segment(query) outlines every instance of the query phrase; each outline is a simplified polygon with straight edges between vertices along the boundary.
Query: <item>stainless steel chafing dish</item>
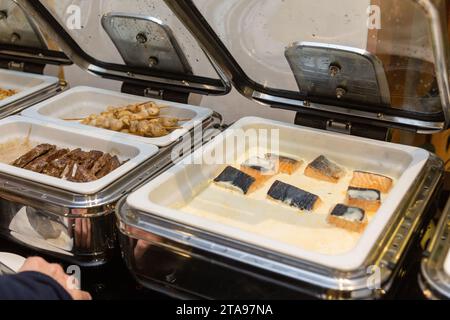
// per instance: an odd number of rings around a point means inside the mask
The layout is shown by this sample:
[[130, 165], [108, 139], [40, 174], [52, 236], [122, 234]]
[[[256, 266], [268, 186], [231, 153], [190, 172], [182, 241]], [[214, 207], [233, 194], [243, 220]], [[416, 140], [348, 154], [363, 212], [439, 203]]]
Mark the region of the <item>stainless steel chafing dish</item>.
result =
[[[237, 1], [177, 0], [104, 1], [99, 5], [92, 2], [42, 0], [38, 1], [16, 0], [42, 29], [51, 34], [70, 59], [87, 71], [106, 78], [124, 81], [123, 90], [166, 98], [171, 93], [227, 94], [233, 86], [244, 96], [265, 106], [296, 111], [295, 127], [287, 139], [292, 144], [304, 135], [312, 137], [327, 136], [324, 142], [353, 141], [359, 146], [360, 158], [364, 158], [364, 143], [378, 145], [379, 151], [388, 150], [390, 145], [376, 140], [389, 140], [392, 129], [401, 129], [422, 133], [434, 133], [448, 128], [450, 118], [450, 89], [448, 79], [449, 54], [445, 18], [440, 13], [446, 10], [444, 1], [380, 1], [378, 6], [372, 6], [370, 1], [316, 1], [312, 10], [310, 1]], [[59, 211], [75, 219], [73, 210], [82, 207], [95, 214], [123, 196], [115, 208], [122, 254], [131, 272], [144, 286], [179, 297], [230, 298], [238, 297], [347, 299], [380, 298], [390, 293], [400, 279], [406, 256], [429, 219], [428, 205], [439, 188], [442, 172], [442, 162], [428, 152], [419, 167], [406, 154], [402, 160], [408, 167], [396, 166], [401, 180], [400, 168], [416, 167], [401, 195], [393, 194], [389, 201], [392, 211], [383, 210], [384, 223], [378, 223], [379, 231], [365, 235], [373, 243], [354, 265], [336, 266], [271, 248], [229, 233], [210, 228], [194, 219], [190, 222], [180, 219], [182, 211], [173, 211], [171, 202], [198, 177], [188, 169], [176, 185], [170, 177], [184, 168], [182, 163], [152, 181], [172, 163], [166, 161], [171, 148], [160, 150], [161, 166], [157, 158], [148, 162], [149, 170], [144, 166], [131, 175], [132, 191], [118, 183], [109, 188], [99, 203], [89, 198], [60, 197], [44, 208], [49, 211]], [[66, 10], [70, 4], [80, 9], [82, 28], [67, 24]], [[145, 190], [152, 192], [151, 207], [139, 207], [129, 199], [146, 198]], [[342, 134], [362, 136], [372, 140], [349, 139]], [[26, 205], [37, 208], [40, 200], [35, 199]], [[127, 201], [125, 195], [141, 186]], [[155, 193], [155, 183], [161, 183], [162, 189]], [[6, 200], [28, 199], [21, 195]], [[326, 134], [305, 127], [327, 130]], [[304, 19], [304, 12], [310, 13], [310, 19]], [[369, 159], [361, 159], [368, 166]]]
[[[70, 49], [67, 44], [71, 40], [64, 31], [54, 32], [53, 28], [58, 25], [48, 13], [35, 9], [30, 1], [1, 1], [0, 18], [9, 22], [1, 36], [6, 43], [0, 45], [0, 57], [14, 61], [22, 61], [23, 70], [41, 71], [48, 63], [70, 64], [73, 60], [88, 72], [104, 77], [124, 82], [122, 90], [136, 95], [125, 94], [87, 87], [73, 88], [40, 103], [28, 110], [24, 107], [5, 110], [4, 117], [25, 108], [22, 119], [29, 118], [42, 123], [54, 123], [69, 131], [75, 130], [81, 134], [101, 137], [111, 147], [117, 138], [127, 140], [131, 145], [137, 140], [158, 150], [155, 155], [148, 155], [146, 160], [107, 185], [88, 192], [81, 187], [68, 190], [63, 187], [36, 182], [27, 177], [4, 171], [0, 174], [0, 235], [39, 252], [53, 255], [63, 260], [83, 265], [99, 265], [108, 261], [116, 246], [116, 232], [113, 211], [117, 201], [143, 183], [171, 166], [183, 150], [194, 148], [208, 138], [207, 134], [199, 136], [195, 131], [211, 128], [219, 123], [220, 116], [205, 108], [201, 108], [187, 104], [189, 92], [220, 94], [230, 91], [229, 84], [222, 81], [209, 62], [207, 76], [193, 64], [200, 61], [196, 58], [186, 58], [170, 28], [157, 21], [142, 19], [136, 20], [134, 16], [114, 15], [103, 19], [105, 29], [109, 34], [107, 40], [112, 39], [114, 43], [105, 54], [111, 55], [102, 62], [92, 57], [93, 64], [85, 63], [81, 60], [92, 53], [91, 48], [98, 49], [98, 42], [89, 43], [90, 49], [86, 49], [87, 53], [74, 48]], [[187, 119], [169, 135], [161, 138], [142, 138], [70, 122], [62, 119], [84, 117], [105, 111], [108, 106], [118, 106], [155, 101], [166, 106], [161, 114]], [[150, 36], [152, 32], [158, 32], [161, 37], [159, 43], [137, 42], [141, 46], [132, 55], [127, 51], [131, 43], [136, 43], [136, 38]], [[154, 66], [148, 64], [148, 49], [161, 50], [153, 53], [156, 61]], [[58, 51], [47, 50], [50, 42], [52, 48], [61, 46], [69, 57]], [[41, 99], [34, 99], [34, 103], [49, 97], [42, 87], [39, 91]], [[7, 36], [11, 32], [19, 33], [10, 44]], [[129, 25], [128, 33], [122, 33], [123, 20]], [[53, 230], [64, 237], [63, 241], [53, 235]], [[62, 9], [65, 13], [66, 6], [59, 7], [59, 3], [54, 6], [55, 10]], [[158, 97], [179, 102], [159, 101]], [[87, 140], [82, 143], [85, 149], [89, 149]], [[202, 62], [209, 61], [204, 54]], [[35, 39], [30, 35], [33, 30]], [[11, 62], [9, 66], [17, 66]]]
[[[382, 1], [376, 9], [363, 2], [340, 4], [322, 0], [312, 13], [309, 2], [288, 1], [277, 3], [266, 1], [251, 4], [234, 1], [215, 3], [196, 1], [164, 1], [244, 96], [266, 105], [297, 111], [296, 124], [386, 141], [393, 127], [423, 133], [437, 132], [447, 127], [449, 118], [448, 55], [448, 43], [445, 37], [446, 23], [439, 13], [446, 4], [438, 1]], [[365, 299], [388, 297], [401, 282], [406, 260], [431, 217], [428, 206], [439, 191], [443, 168], [442, 161], [431, 155], [403, 196], [395, 196], [399, 204], [381, 233], [373, 239], [375, 244], [359, 265], [336, 267], [284, 252], [267, 247], [265, 239], [246, 238], [231, 229], [184, 214], [179, 203], [190, 199], [198, 193], [196, 170], [200, 170], [206, 182], [211, 177], [207, 168], [192, 170], [179, 164], [121, 201], [116, 210], [119, 226], [122, 251], [130, 270], [142, 285], [177, 297], [228, 298], [242, 297], [265, 298]], [[375, 14], [383, 12], [381, 23], [390, 33], [367, 27], [365, 12]], [[330, 24], [329, 20], [341, 15], [347, 18], [347, 24]], [[306, 20], [293, 13], [295, 8], [314, 16]], [[300, 132], [286, 135], [291, 143], [303, 136]], [[332, 154], [339, 158], [335, 148], [337, 141], [328, 144]], [[161, 194], [169, 187], [177, 191], [164, 198]], [[413, 37], [406, 35], [405, 30], [415, 33]]]
[[[304, 251], [300, 245], [293, 249], [283, 246], [284, 241], [277, 238], [264, 239], [261, 235], [239, 228], [223, 219], [221, 224], [217, 224], [217, 220], [180, 209], [201, 191], [204, 182], [212, 179], [220, 166], [189, 164], [179, 164], [139, 189], [119, 204], [116, 210], [121, 234], [121, 245], [128, 265], [140, 282], [152, 288], [170, 294], [176, 291], [182, 296], [216, 298], [230, 298], [239, 295], [245, 290], [245, 296], [253, 298], [287, 298], [314, 297], [322, 299], [345, 299], [380, 298], [390, 291], [412, 242], [419, 235], [428, 216], [427, 206], [438, 189], [442, 173], [442, 162], [431, 155], [424, 157], [422, 170], [417, 160], [413, 160], [409, 169], [402, 167], [403, 174], [398, 178], [397, 185], [355, 246], [349, 251], [333, 254], [316, 254], [313, 249]], [[389, 151], [383, 150], [390, 145], [381, 143], [373, 145], [368, 141], [323, 134], [318, 144], [320, 133], [304, 128], [287, 127], [265, 120], [249, 118], [241, 120], [228, 130], [229, 135], [236, 126], [269, 127], [274, 126], [280, 129], [280, 151], [285, 155], [289, 147], [287, 136], [302, 136], [307, 141], [317, 141], [311, 152], [318, 152], [317, 148], [328, 145], [330, 149], [320, 151], [335, 155], [337, 149], [349, 150], [349, 144], [354, 146], [350, 152], [364, 152], [372, 157], [378, 153], [381, 158], [390, 153], [393, 157], [374, 161], [383, 161], [387, 168], [397, 167], [393, 156], [395, 147]], [[278, 218], [265, 214], [263, 207], [255, 207], [254, 212], [250, 208], [242, 209], [246, 223], [263, 224], [273, 223]], [[224, 139], [228, 131], [194, 154], [194, 161]], [[221, 201], [216, 196], [209, 204], [202, 198], [202, 204], [216, 210], [212, 203]], [[299, 148], [305, 154], [310, 152], [307, 142], [302, 142]], [[409, 186], [403, 184], [407, 177], [412, 180]], [[315, 234], [327, 234], [318, 227]], [[164, 194], [163, 190], [172, 190], [170, 196]], [[231, 199], [227, 199], [225, 204], [231, 206]], [[408, 172], [415, 166], [417, 173]], [[280, 222], [272, 228], [282, 228]], [[343, 157], [340, 164], [350, 160]], [[397, 194], [401, 189], [405, 194]], [[388, 209], [392, 205], [395, 211]], [[312, 241], [321, 241], [317, 237]]]
[[449, 236], [450, 228], [450, 201], [449, 201], [436, 228], [435, 233], [430, 242], [427, 249], [424, 253], [424, 257], [421, 264], [421, 272], [418, 279], [420, 287], [422, 290], [425, 297], [429, 299], [450, 299], [450, 240]]
[[[183, 142], [177, 141], [158, 150], [155, 146], [156, 151], [136, 167], [128, 171], [99, 191], [84, 193], [80, 184], [80, 192], [68, 191], [58, 187], [51, 186], [9, 173], [0, 173], [0, 205], [2, 213], [0, 219], [0, 235], [20, 244], [44, 253], [56, 256], [63, 260], [82, 265], [99, 265], [105, 263], [111, 258], [115, 248], [116, 240], [115, 221], [113, 212], [117, 201], [147, 180], [157, 175], [172, 165], [173, 151]], [[210, 116], [199, 125], [206, 129], [211, 127], [215, 120]], [[193, 147], [200, 143], [192, 138], [189, 147]], [[62, 230], [54, 237], [48, 230]], [[190, 131], [183, 139], [194, 134]], [[112, 138], [109, 146], [118, 138]], [[28, 120], [24, 117], [25, 121], [38, 121], [32, 119]], [[89, 130], [83, 134], [89, 134]]]

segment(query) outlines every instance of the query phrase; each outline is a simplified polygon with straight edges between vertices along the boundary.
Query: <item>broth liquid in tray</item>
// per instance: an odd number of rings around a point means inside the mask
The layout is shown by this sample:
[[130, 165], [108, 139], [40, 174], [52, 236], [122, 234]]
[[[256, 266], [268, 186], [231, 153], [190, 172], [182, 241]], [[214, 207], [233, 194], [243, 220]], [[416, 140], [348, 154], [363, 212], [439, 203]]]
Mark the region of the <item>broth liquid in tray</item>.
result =
[[[232, 227], [236, 228], [307, 250], [328, 255], [337, 255], [344, 254], [352, 250], [362, 234], [331, 226], [326, 220], [331, 210], [338, 204], [345, 203], [348, 188], [353, 176], [353, 168], [342, 166], [345, 170], [345, 174], [336, 184], [308, 177], [304, 173], [305, 168], [314, 159], [303, 159], [293, 155], [281, 154], [295, 159], [303, 160], [302, 166], [291, 175], [282, 173], [276, 174], [266, 181], [262, 187], [246, 195], [231, 189], [227, 189], [213, 183], [209, 183], [189, 202], [178, 207], [182, 211]], [[277, 180], [307, 191], [320, 197], [321, 203], [314, 211], [302, 211], [282, 203], [267, 198], [268, 191]], [[232, 166], [237, 169], [248, 159], [248, 155], [244, 155]], [[373, 217], [374, 213], [367, 213], [369, 224]], [[388, 194], [382, 194], [382, 203]]]

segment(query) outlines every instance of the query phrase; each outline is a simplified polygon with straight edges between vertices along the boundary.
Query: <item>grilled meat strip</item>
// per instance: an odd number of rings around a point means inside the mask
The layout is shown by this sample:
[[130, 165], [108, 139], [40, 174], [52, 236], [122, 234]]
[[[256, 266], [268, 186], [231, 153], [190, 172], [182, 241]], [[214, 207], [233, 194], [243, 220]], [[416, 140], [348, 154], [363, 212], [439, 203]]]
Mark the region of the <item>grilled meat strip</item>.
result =
[[83, 151], [79, 148], [74, 150], [64, 149], [58, 150], [55, 145], [41, 144], [15, 161], [13, 164], [32, 171], [63, 179], [74, 182], [90, 182], [102, 178], [114, 170], [121, 166], [120, 161], [117, 156], [106, 154], [100, 151], [94, 150], [87, 152]]
[[92, 175], [91, 171], [84, 166], [80, 165], [76, 165], [76, 169], [74, 169], [75, 173], [71, 174], [73, 175], [68, 178], [69, 181], [76, 182], [89, 182], [97, 180], [97, 178], [93, 173]]
[[82, 150], [80, 149], [75, 149], [61, 157], [49, 163], [45, 169], [44, 168], [43, 173], [51, 176], [56, 177], [63, 178], [66, 173], [67, 175], [69, 167], [68, 169], [67, 166], [72, 167], [74, 163], [74, 160], [72, 160], [72, 155], [77, 153], [78, 152]]
[[47, 153], [37, 158], [31, 162], [26, 166], [25, 165], [25, 169], [40, 173], [47, 167], [47, 165], [53, 161], [58, 159], [68, 153], [69, 153], [69, 149], [63, 149], [59, 150], [54, 150]]
[[117, 156], [113, 156], [109, 155], [109, 159], [106, 162], [102, 169], [98, 172], [97, 171], [96, 177], [99, 179], [105, 176], [111, 172], [116, 169], [121, 165], [119, 160]]
[[56, 146], [48, 144], [41, 144], [31, 150], [27, 153], [16, 160], [12, 163], [12, 165], [20, 168], [24, 168], [26, 166], [35, 159], [47, 153], [56, 149]]

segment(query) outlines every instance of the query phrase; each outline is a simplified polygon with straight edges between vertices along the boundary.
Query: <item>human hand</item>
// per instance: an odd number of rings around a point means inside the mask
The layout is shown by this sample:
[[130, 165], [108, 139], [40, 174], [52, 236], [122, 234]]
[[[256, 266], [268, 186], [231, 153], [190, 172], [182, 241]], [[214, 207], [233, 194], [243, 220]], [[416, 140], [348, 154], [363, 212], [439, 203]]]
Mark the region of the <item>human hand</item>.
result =
[[32, 257], [28, 258], [18, 272], [38, 272], [46, 275], [58, 282], [70, 295], [74, 300], [92, 300], [91, 295], [87, 292], [77, 289], [73, 288], [72, 284], [74, 284], [73, 277], [67, 275], [59, 264], [51, 264], [47, 262], [43, 259], [39, 257]]

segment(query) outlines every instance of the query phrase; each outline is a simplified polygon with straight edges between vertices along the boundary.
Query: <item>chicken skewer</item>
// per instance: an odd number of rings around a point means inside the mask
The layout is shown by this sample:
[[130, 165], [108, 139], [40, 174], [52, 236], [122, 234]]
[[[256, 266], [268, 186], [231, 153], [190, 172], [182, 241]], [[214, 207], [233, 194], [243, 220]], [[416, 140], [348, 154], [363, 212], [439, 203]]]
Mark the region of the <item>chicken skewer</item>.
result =
[[83, 124], [111, 130], [119, 132], [126, 133], [147, 137], [161, 137], [170, 134], [173, 130], [180, 129], [179, 122], [188, 121], [192, 119], [185, 119], [161, 116], [160, 111], [161, 107], [157, 106], [154, 102], [146, 102], [144, 103], [131, 105], [116, 108], [112, 107], [108, 107], [106, 111], [99, 114], [93, 114], [85, 118], [77, 118], [63, 119], [67, 121], [79, 121]]

